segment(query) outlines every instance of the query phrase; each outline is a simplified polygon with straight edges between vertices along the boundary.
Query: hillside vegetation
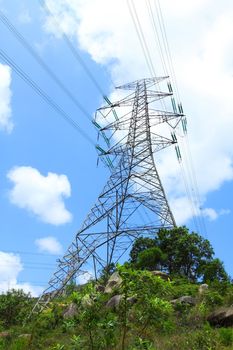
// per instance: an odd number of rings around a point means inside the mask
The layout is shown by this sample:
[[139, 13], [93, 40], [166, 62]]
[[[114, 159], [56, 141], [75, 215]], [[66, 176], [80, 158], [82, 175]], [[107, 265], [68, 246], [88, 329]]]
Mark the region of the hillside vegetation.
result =
[[136, 240], [130, 253], [130, 260], [123, 265], [109, 266], [103, 271], [99, 281], [90, 281], [84, 286], [68, 285], [65, 295], [55, 300], [40, 314], [29, 320], [27, 318], [35, 300], [21, 291], [11, 291], [0, 296], [0, 350], [37, 350], [41, 349], [66, 350], [125, 350], [147, 349], [154, 350], [196, 350], [233, 349], [233, 311], [231, 306], [233, 302], [233, 286], [229, 277], [225, 271], [222, 262], [214, 257], [214, 253], [210, 243], [195, 233], [189, 233], [185, 227], [168, 230], [162, 230], [153, 238], [140, 238]]

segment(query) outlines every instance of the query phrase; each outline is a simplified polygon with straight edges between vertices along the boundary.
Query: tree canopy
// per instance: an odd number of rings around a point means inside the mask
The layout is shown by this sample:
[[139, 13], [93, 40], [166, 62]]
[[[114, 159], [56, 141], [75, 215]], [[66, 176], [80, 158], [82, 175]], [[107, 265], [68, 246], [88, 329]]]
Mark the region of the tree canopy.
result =
[[206, 282], [216, 280], [223, 281], [229, 279], [224, 269], [223, 264], [219, 259], [214, 259], [214, 251], [209, 241], [198, 234], [194, 232], [189, 232], [188, 228], [184, 227], [176, 227], [172, 229], [163, 229], [159, 230], [155, 238], [141, 237], [134, 242], [130, 255], [130, 262], [137, 268], [152, 270], [158, 268], [172, 275], [178, 275], [186, 277], [191, 281], [201, 280]]

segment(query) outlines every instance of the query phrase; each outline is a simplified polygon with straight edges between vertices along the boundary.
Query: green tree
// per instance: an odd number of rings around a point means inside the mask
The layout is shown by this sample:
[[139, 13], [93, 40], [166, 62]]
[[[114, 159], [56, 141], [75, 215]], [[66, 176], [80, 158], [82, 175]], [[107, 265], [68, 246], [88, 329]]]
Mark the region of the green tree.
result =
[[163, 253], [159, 247], [154, 246], [139, 253], [137, 259], [136, 264], [135, 264], [137, 268], [142, 269], [152, 270], [161, 269], [161, 268], [163, 264], [166, 260], [166, 254], [163, 254]]
[[130, 252], [130, 259], [131, 263], [135, 263], [137, 262], [139, 253], [144, 251], [147, 249], [155, 247], [156, 244], [155, 239], [153, 239], [146, 237], [139, 237], [139, 238], [135, 240], [135, 241]]
[[212, 282], [216, 280], [220, 282], [225, 282], [229, 281], [229, 277], [226, 272], [223, 265], [223, 261], [222, 263], [218, 258], [216, 258], [211, 261], [205, 264], [200, 267], [200, 270], [203, 275], [203, 281], [206, 282]]
[[205, 239], [196, 233], [190, 233], [186, 227], [176, 227], [170, 230], [164, 229], [158, 230], [157, 246], [167, 255], [167, 259], [164, 264], [164, 268], [171, 274], [184, 276], [193, 281], [196, 281], [202, 274], [200, 267], [210, 262], [213, 258], [214, 251], [209, 241]]
[[134, 242], [131, 252], [130, 251], [131, 264], [141, 269], [150, 269], [158, 268], [172, 275], [177, 275], [185, 277], [194, 282], [201, 279], [204, 281], [212, 281], [216, 280], [221, 281], [227, 281], [228, 277], [220, 260], [213, 258], [214, 252], [210, 242], [206, 239], [194, 232], [189, 233], [189, 230], [185, 227], [176, 227], [172, 229], [162, 229], [158, 231], [156, 238], [145, 238], [141, 237]]
[[1, 294], [0, 297], [0, 319], [4, 327], [9, 327], [13, 325], [20, 324], [24, 321], [25, 317], [27, 316], [32, 305], [32, 299], [30, 298], [30, 294], [26, 294], [21, 290], [16, 290], [12, 289], [14, 290], [9, 291], [5, 294]]

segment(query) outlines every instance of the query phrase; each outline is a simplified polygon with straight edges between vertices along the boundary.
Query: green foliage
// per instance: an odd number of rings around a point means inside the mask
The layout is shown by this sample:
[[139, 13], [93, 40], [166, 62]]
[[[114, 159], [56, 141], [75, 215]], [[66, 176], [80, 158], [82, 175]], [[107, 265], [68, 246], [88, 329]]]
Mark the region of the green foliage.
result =
[[232, 346], [233, 344], [233, 329], [231, 328], [221, 328], [219, 331], [219, 336], [221, 344], [225, 346]]
[[109, 265], [105, 266], [105, 267], [102, 271], [102, 273], [99, 279], [99, 283], [101, 283], [105, 284], [107, 281], [110, 275], [111, 275], [116, 271], [116, 267], [114, 263], [110, 263]]
[[203, 263], [200, 267], [200, 271], [203, 276], [203, 281], [206, 283], [210, 283], [216, 280], [220, 282], [224, 282], [229, 281], [229, 278], [223, 266], [223, 263], [217, 258], [210, 261], [207, 263]]
[[175, 299], [185, 295], [192, 296], [196, 296], [198, 291], [198, 285], [193, 283], [191, 283], [186, 279], [188, 278], [178, 278], [171, 281], [172, 291], [172, 298]]
[[156, 350], [154, 346], [151, 341], [146, 340], [141, 338], [142, 337], [136, 337], [135, 342], [135, 343], [132, 348], [129, 349], [132, 350]]
[[184, 276], [193, 281], [197, 280], [200, 276], [199, 271], [201, 265], [207, 262], [211, 259], [213, 254], [213, 250], [208, 240], [203, 239], [202, 237], [195, 233], [190, 233], [186, 227], [177, 227], [170, 230], [161, 229], [158, 233], [158, 245], [161, 250], [167, 255], [167, 259], [164, 267], [165, 267], [170, 274]]
[[190, 344], [190, 348], [187, 349], [198, 350], [217, 350], [217, 341], [215, 335], [214, 337], [214, 332], [209, 326], [205, 326], [201, 329], [199, 329], [191, 334], [189, 337], [188, 343]]
[[224, 301], [224, 300], [223, 296], [218, 293], [218, 291], [213, 291], [209, 290], [204, 294], [203, 299], [203, 301], [201, 302], [205, 303], [205, 305], [212, 307], [220, 306], [223, 305]]
[[214, 252], [210, 242], [194, 232], [190, 233], [186, 227], [176, 227], [170, 230], [164, 229], [159, 230], [155, 239], [139, 237], [133, 244], [130, 254], [130, 261], [133, 266], [142, 269], [152, 270], [157, 268], [167, 272], [174, 277], [178, 277], [183, 276], [193, 282], [199, 281], [200, 279], [205, 282], [212, 282], [216, 280], [221, 282], [229, 280], [222, 263], [219, 259], [213, 259]]
[[131, 260], [132, 263], [136, 263], [138, 258], [139, 253], [144, 251], [155, 246], [155, 240], [150, 238], [145, 237], [147, 238], [139, 237], [141, 238], [136, 239], [134, 243], [133, 244], [132, 248], [130, 252], [130, 256]]
[[32, 305], [32, 302], [30, 298], [30, 295], [25, 293], [21, 290], [13, 290], [9, 291], [5, 294], [1, 294], [0, 297], [0, 320], [3, 327], [7, 328], [13, 326], [13, 325], [22, 324], [27, 316]]
[[64, 350], [65, 346], [59, 343], [58, 343], [52, 347], [51, 346], [51, 350]]
[[155, 270], [160, 268], [162, 263], [164, 263], [166, 260], [166, 255], [162, 253], [161, 249], [157, 247], [152, 247], [140, 252], [138, 255], [137, 260], [135, 266], [140, 269]]
[[21, 337], [17, 339], [13, 342], [13, 343], [10, 348], [10, 350], [27, 350], [28, 348], [29, 343], [28, 339]]
[[[0, 350], [107, 350], [224, 350], [232, 350], [233, 344], [233, 338], [232, 329], [219, 329], [211, 328], [205, 321], [212, 310], [222, 305], [231, 305], [233, 301], [233, 287], [228, 280], [214, 279], [203, 294], [198, 293], [199, 284], [190, 281], [190, 276], [181, 276], [166, 280], [154, 275], [149, 269], [154, 269], [158, 260], [163, 261], [160, 254], [162, 250], [158, 245], [163, 241], [161, 237], [156, 240], [142, 241], [134, 252], [135, 262], [116, 267], [122, 281], [110, 294], [98, 292], [93, 281], [71, 290], [68, 296], [61, 297], [50, 303], [48, 308], [41, 313], [34, 322], [28, 324], [26, 330], [21, 328], [22, 320], [22, 315], [28, 314], [27, 306], [31, 304], [30, 297], [24, 311], [21, 306], [17, 311], [15, 321], [11, 315], [10, 321], [10, 336], [0, 339]], [[15, 305], [15, 298], [20, 301], [23, 296], [14, 292], [13, 295], [8, 296], [8, 302], [4, 306], [3, 301], [6, 295], [0, 298], [0, 310], [2, 310], [2, 320], [5, 328], [9, 319], [4, 307], [11, 309], [9, 305]], [[166, 258], [163, 267], [171, 260], [178, 269], [189, 260], [185, 260], [186, 252], [183, 256], [172, 258], [167, 248]], [[195, 297], [196, 305], [191, 306], [180, 303], [173, 306], [172, 300], [185, 295]], [[77, 312], [73, 318], [64, 319], [63, 314], [71, 303], [76, 303]], [[115, 295], [119, 295], [121, 301], [117, 307], [111, 308], [106, 306], [107, 302]], [[155, 246], [140, 251], [141, 244], [149, 246], [152, 241]], [[21, 333], [31, 333], [31, 338], [20, 337]], [[170, 241], [170, 235], [165, 234], [164, 242]], [[206, 254], [206, 258], [201, 257], [201, 261], [208, 261], [210, 255]], [[138, 269], [137, 263], [141, 263], [141, 269]], [[209, 271], [215, 266], [216, 260]], [[194, 266], [190, 271], [195, 271]]]

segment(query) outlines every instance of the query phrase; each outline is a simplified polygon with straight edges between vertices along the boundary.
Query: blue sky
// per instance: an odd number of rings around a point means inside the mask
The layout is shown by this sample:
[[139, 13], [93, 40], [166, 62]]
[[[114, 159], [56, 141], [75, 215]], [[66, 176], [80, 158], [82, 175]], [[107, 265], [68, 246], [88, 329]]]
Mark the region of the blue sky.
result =
[[[42, 290], [55, 267], [58, 256], [64, 252], [101, 190], [108, 176], [108, 170], [100, 165], [97, 169], [97, 156], [94, 146], [37, 95], [0, 57], [0, 139], [1, 145], [0, 182], [0, 291], [17, 285], [36, 294]], [[189, 144], [195, 175], [192, 182], [189, 178], [188, 166], [191, 157], [181, 136], [180, 143], [185, 173], [188, 180], [191, 196], [195, 197], [197, 182], [198, 186], [198, 198], [191, 209], [180, 173], [180, 169], [174, 150], [165, 151], [158, 160], [158, 168], [177, 222], [196, 230], [204, 220], [206, 229], [201, 233], [210, 240], [218, 257], [223, 260], [228, 273], [233, 274], [231, 247], [233, 172], [232, 163], [233, 151], [233, 140], [231, 134], [233, 124], [231, 91], [232, 85], [233, 5], [228, 1], [188, 1], [178, 0], [174, 6], [174, 1], [166, 0], [162, 5], [173, 62], [181, 98], [188, 120]], [[9, 19], [37, 53], [75, 97], [91, 118], [104, 101], [101, 94], [71, 53], [62, 37], [62, 33], [66, 34], [105, 94], [113, 100], [118, 97], [113, 88], [113, 82], [117, 85], [148, 76], [148, 70], [126, 1], [100, 0], [47, 0], [46, 4], [56, 17], [56, 22], [36, 1], [18, 0], [10, 1], [1, 0], [0, 9]], [[86, 133], [92, 141], [96, 143], [96, 132], [88, 119], [62, 91], [0, 21], [1, 44], [0, 48], [24, 70]], [[148, 19], [148, 3], [133, 0], [146, 38], [156, 74], [165, 75], [156, 44], [152, 24]], [[155, 11], [156, 1], [150, 1], [151, 7]]]

